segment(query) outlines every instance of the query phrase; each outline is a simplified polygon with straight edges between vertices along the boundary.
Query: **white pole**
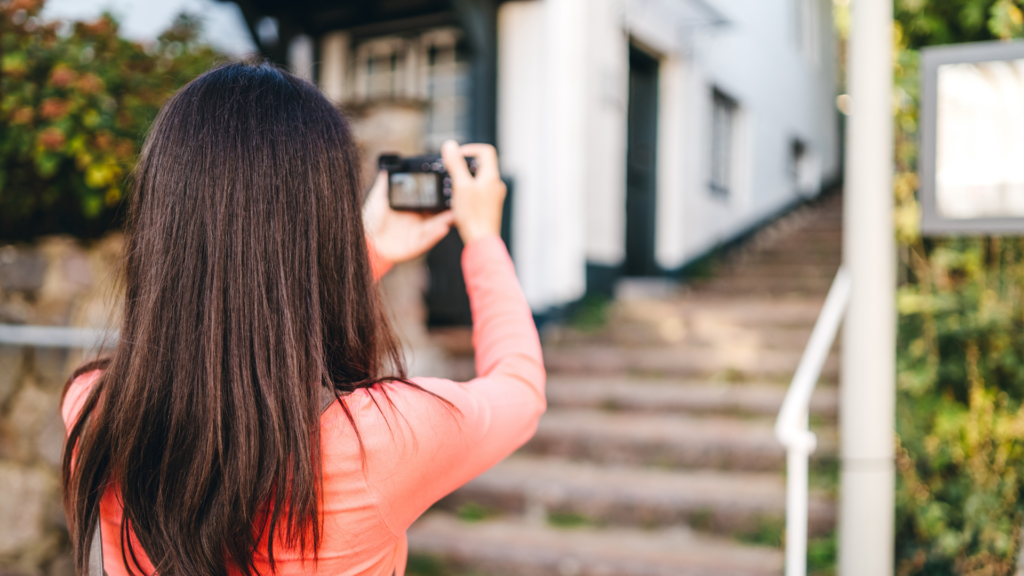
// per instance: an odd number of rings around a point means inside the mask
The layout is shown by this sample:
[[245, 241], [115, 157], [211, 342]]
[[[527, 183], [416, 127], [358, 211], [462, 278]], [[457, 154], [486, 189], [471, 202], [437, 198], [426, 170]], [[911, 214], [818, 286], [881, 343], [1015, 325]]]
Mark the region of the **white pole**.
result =
[[853, 285], [849, 308], [844, 322], [840, 401], [841, 458], [842, 463], [839, 532], [839, 575], [844, 576], [892, 576], [894, 557], [894, 482], [895, 360], [895, 252], [892, 191], [892, 79], [893, 45], [892, 0], [853, 0], [847, 83], [852, 104], [848, 127], [846, 181], [844, 200], [844, 264], [852, 275]]

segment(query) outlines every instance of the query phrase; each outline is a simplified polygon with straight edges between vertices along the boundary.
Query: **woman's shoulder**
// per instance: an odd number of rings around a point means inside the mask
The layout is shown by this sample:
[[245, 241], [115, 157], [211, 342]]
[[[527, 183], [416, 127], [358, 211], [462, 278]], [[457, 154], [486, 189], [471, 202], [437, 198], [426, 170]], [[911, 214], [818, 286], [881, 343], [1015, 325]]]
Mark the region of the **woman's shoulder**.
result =
[[410, 418], [416, 419], [434, 411], [421, 409], [428, 406], [445, 408], [447, 397], [453, 394], [461, 384], [443, 378], [423, 377], [409, 378], [408, 383], [400, 381], [387, 381], [364, 388], [359, 388], [343, 396], [344, 408], [339, 402], [335, 402], [324, 410], [321, 420], [322, 425], [329, 425], [341, 419], [347, 421], [351, 415], [351, 421], [357, 425], [382, 426], [390, 428], [395, 417], [408, 423]]
[[72, 377], [65, 388], [61, 404], [61, 413], [66, 426], [70, 428], [80, 412], [90, 392], [103, 373], [103, 369], [95, 369], [81, 372]]

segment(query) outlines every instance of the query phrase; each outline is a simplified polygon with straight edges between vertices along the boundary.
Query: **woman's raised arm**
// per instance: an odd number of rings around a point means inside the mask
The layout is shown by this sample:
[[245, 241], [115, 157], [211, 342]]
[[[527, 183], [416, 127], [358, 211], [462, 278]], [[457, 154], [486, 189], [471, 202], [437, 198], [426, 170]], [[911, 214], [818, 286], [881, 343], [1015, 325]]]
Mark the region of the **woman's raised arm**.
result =
[[[447, 404], [420, 391], [400, 385], [387, 385], [393, 410], [376, 408], [385, 403], [364, 402], [359, 424], [390, 429], [391, 433], [367, 438], [367, 483], [376, 494], [383, 519], [395, 534], [400, 534], [430, 505], [512, 453], [534, 434], [540, 416], [546, 408], [544, 389], [545, 377], [540, 343], [530, 309], [521, 290], [509, 255], [499, 235], [504, 188], [498, 175], [496, 158], [493, 147], [477, 145], [454, 147], [447, 145], [444, 151], [449, 172], [453, 175], [453, 209], [457, 226], [466, 244], [461, 259], [473, 316], [473, 337], [478, 378], [463, 384], [440, 379], [416, 378], [415, 383], [445, 400]], [[475, 178], [471, 177], [461, 156], [476, 156], [479, 167]]]

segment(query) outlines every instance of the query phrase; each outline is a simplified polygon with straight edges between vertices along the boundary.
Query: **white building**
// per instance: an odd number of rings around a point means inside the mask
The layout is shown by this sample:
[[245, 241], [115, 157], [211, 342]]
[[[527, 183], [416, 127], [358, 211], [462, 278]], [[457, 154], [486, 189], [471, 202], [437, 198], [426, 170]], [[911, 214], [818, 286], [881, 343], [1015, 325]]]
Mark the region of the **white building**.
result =
[[[591, 291], [606, 292], [620, 275], [671, 275], [723, 243], [742, 234], [840, 178], [838, 116], [835, 106], [837, 72], [830, 0], [406, 0], [383, 2], [338, 1], [332, 13], [320, 2], [303, 14], [294, 0], [286, 28], [306, 34], [281, 40], [291, 42], [291, 62], [341, 105], [416, 104], [423, 118], [422, 150], [433, 150], [447, 137], [493, 141], [499, 148], [503, 172], [511, 181], [510, 247], [527, 297], [537, 314], [557, 310]], [[266, 1], [238, 0], [244, 12], [286, 18]]]

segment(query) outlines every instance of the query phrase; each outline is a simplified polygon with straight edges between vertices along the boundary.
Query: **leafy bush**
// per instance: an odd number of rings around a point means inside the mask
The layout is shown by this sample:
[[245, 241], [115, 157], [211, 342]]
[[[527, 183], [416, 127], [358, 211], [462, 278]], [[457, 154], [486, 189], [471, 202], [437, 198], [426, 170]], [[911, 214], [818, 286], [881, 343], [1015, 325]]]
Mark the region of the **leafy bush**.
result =
[[899, 433], [897, 511], [899, 574], [1011, 574], [1017, 557], [1024, 514], [1021, 503], [1024, 474], [1024, 270], [1024, 240], [1018, 238], [950, 239], [933, 246], [919, 245], [910, 250], [912, 280], [899, 290], [898, 390], [897, 428]]
[[38, 18], [44, 0], [0, 0], [0, 238], [25, 238], [58, 231], [92, 237], [114, 224], [116, 212], [124, 197], [124, 179], [132, 170], [144, 133], [164, 101], [184, 83], [211, 66], [219, 57], [212, 49], [197, 42], [198, 22], [184, 14], [150, 47], [119, 38], [117, 22], [107, 14], [93, 23], [45, 23]]
[[915, 196], [917, 181], [918, 47], [936, 44], [1021, 36], [1024, 17], [1014, 0], [897, 0], [896, 137], [895, 219], [899, 244], [901, 284], [898, 292], [897, 513], [897, 575], [1010, 575], [1015, 570], [1024, 514], [1024, 334], [1024, 239], [1014, 237], [921, 239], [918, 226], [920, 211]]

